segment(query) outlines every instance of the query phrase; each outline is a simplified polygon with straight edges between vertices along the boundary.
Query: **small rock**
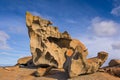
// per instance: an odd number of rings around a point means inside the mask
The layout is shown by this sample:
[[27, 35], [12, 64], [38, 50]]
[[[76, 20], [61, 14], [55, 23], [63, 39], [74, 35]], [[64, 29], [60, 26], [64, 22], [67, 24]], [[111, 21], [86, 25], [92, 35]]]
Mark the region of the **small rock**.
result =
[[37, 77], [40, 77], [45, 75], [53, 68], [51, 67], [45, 68], [41, 68], [39, 67], [35, 73], [36, 78]]

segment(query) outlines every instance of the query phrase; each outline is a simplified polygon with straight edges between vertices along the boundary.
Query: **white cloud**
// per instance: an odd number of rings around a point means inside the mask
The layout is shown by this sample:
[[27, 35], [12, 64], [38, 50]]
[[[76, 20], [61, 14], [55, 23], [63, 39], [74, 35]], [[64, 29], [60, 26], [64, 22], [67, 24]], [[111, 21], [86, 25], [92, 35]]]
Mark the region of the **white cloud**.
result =
[[119, 59], [120, 57], [120, 53], [119, 55], [120, 49], [118, 50], [113, 49], [113, 46], [112, 46], [115, 41], [115, 40], [109, 37], [96, 37], [93, 35], [91, 35], [87, 36], [89, 35], [83, 37], [77, 38], [82, 42], [83, 42], [88, 49], [89, 52], [88, 57], [89, 58], [97, 56], [97, 53], [101, 51], [105, 51], [109, 53], [108, 58], [104, 65], [104, 66], [108, 65], [108, 62], [112, 59]]
[[116, 6], [118, 7], [113, 8], [111, 12], [111, 14], [118, 16], [120, 16], [120, 6]]
[[4, 50], [9, 49], [11, 49], [9, 45], [7, 43], [8, 38], [9, 40], [9, 35], [3, 31], [0, 31], [0, 49]]
[[95, 17], [94, 20], [93, 18], [91, 24], [93, 32], [98, 36], [105, 37], [107, 37], [115, 35], [118, 31], [118, 27], [120, 24], [117, 23], [111, 20], [103, 20], [99, 17]]
[[80, 41], [84, 43], [88, 49], [89, 52], [88, 57], [89, 58], [97, 56], [97, 53], [100, 51], [105, 51], [109, 53], [108, 59], [107, 60], [104, 65], [104, 66], [108, 65], [108, 62], [112, 59], [119, 59], [120, 57], [120, 53], [119, 55], [120, 49], [120, 43], [119, 30], [118, 32], [120, 24], [112, 20], [106, 20], [99, 17], [95, 17], [95, 18], [91, 20], [91, 24], [89, 28], [90, 28], [90, 29], [89, 33], [92, 33], [93, 31], [94, 34], [84, 34], [84, 37], [80, 37], [80, 39], [79, 37]]

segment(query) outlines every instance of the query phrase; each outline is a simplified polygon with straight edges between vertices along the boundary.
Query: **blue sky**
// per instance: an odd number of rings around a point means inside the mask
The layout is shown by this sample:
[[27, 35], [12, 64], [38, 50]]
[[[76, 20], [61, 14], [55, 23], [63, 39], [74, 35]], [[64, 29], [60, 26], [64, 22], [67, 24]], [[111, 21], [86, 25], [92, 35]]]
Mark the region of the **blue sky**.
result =
[[25, 15], [26, 11], [28, 11], [35, 15], [37, 15], [52, 21], [54, 26], [57, 26], [62, 33], [65, 30], [67, 30], [73, 38], [77, 38], [85, 44], [89, 51], [89, 53], [88, 57], [91, 57], [96, 56], [99, 51], [105, 51], [109, 53], [109, 57], [106, 63], [105, 62], [106, 66], [110, 59], [120, 59], [120, 30], [119, 32], [120, 26], [120, 0], [11, 0], [0, 0], [0, 64], [15, 64], [18, 58], [26, 56], [31, 55], [29, 48], [29, 39], [27, 30], [25, 22]]

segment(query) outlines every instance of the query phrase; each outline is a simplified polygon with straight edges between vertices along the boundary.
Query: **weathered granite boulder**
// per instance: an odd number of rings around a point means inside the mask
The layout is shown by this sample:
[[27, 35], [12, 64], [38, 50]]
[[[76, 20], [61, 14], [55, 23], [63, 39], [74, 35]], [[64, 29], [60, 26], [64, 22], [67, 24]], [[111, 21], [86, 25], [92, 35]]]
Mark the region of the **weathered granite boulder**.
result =
[[[34, 16], [28, 12], [26, 14], [26, 24], [28, 29], [28, 33], [30, 38], [30, 48], [32, 56], [33, 63], [37, 66], [44, 68], [47, 68], [51, 66], [53, 67], [60, 68], [64, 68], [67, 73], [68, 71], [69, 76], [72, 77], [77, 76], [81, 74], [93, 73], [97, 71], [100, 66], [104, 63], [108, 56], [109, 55], [105, 52], [102, 52], [98, 53], [98, 56], [93, 58], [87, 59], [86, 58], [88, 54], [88, 51], [84, 44], [78, 40], [74, 39], [71, 38], [67, 31], [63, 32], [64, 33], [59, 32], [57, 27], [52, 26], [52, 22], [49, 21], [41, 18], [42, 17], [36, 16]], [[46, 72], [43, 71], [44, 74], [41, 73], [43, 76]], [[39, 73], [42, 69], [41, 69], [37, 72]], [[48, 70], [43, 69], [46, 71]]]

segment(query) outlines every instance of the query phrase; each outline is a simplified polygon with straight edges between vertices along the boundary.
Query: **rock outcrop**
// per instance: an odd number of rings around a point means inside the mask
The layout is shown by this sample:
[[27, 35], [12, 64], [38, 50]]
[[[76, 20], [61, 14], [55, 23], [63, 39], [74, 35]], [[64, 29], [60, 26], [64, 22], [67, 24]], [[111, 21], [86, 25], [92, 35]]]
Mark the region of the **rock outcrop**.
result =
[[[36, 69], [24, 68], [13, 69], [15, 70], [13, 71], [11, 70], [9, 71], [0, 67], [0, 80], [120, 80], [120, 78], [113, 76], [107, 73], [102, 72], [98, 72], [91, 74], [87, 75], [83, 75], [76, 77], [72, 78], [68, 78], [68, 76], [64, 71], [57, 69], [52, 69], [49, 73], [48, 71], [47, 75], [39, 77], [38, 77], [34, 76]], [[39, 76], [39, 74], [37, 75]]]
[[120, 60], [114, 59], [113, 59], [108, 63], [110, 64], [106, 67], [102, 68], [103, 71], [115, 76], [120, 77]]
[[21, 67], [30, 67], [34, 66], [32, 59], [32, 56], [26, 56], [28, 57], [25, 57], [18, 59], [16, 66], [17, 65]]
[[[88, 59], [86, 59], [87, 55], [88, 55], [88, 51], [84, 44], [78, 40], [74, 39], [72, 39], [70, 35], [69, 35], [67, 31], [63, 32], [64, 33], [59, 32], [57, 27], [52, 26], [52, 22], [48, 20], [42, 19], [42, 18], [38, 16], [34, 16], [28, 12], [26, 14], [26, 23], [28, 30], [28, 32], [30, 40], [30, 48], [32, 56], [33, 63], [37, 66], [44, 68], [52, 67], [59, 68], [64, 68], [67, 73], [68, 71], [69, 76], [72, 77], [77, 76], [81, 74], [93, 73], [97, 71], [100, 66], [104, 63], [108, 56], [108, 53], [104, 52], [99, 52], [97, 57], [92, 58]], [[46, 71], [45, 69], [43, 70]], [[40, 72], [39, 70], [38, 73]], [[46, 72], [42, 72], [44, 73]], [[43, 75], [45, 74], [41, 74]]]
[[[68, 60], [72, 60], [68, 63], [65, 64], [68, 65], [65, 69], [66, 70], [67, 70], [70, 77], [74, 77], [82, 74], [86, 74], [93, 73], [97, 72], [97, 71], [105, 61], [107, 59], [108, 55], [106, 52], [99, 52], [97, 57], [86, 59], [86, 56], [82, 56], [84, 55], [84, 53], [76, 52], [75, 55], [72, 56], [71, 59]], [[69, 58], [68, 56], [67, 59]]]
[[28, 29], [28, 31], [30, 39], [30, 47], [33, 58], [33, 63], [38, 66], [39, 65], [44, 67], [47, 66], [52, 66], [60, 68], [64, 67], [63, 66], [63, 64], [65, 61], [64, 53], [65, 53], [67, 49], [66, 47], [69, 47], [69, 43], [71, 40], [70, 36], [66, 31], [62, 33], [59, 32], [57, 27], [54, 27], [50, 25], [53, 24], [49, 21], [41, 18], [37, 16], [32, 16], [28, 11], [26, 14], [26, 22]]
[[109, 63], [110, 68], [111, 67], [115, 66], [120, 65], [120, 60], [114, 59], [112, 59]]

